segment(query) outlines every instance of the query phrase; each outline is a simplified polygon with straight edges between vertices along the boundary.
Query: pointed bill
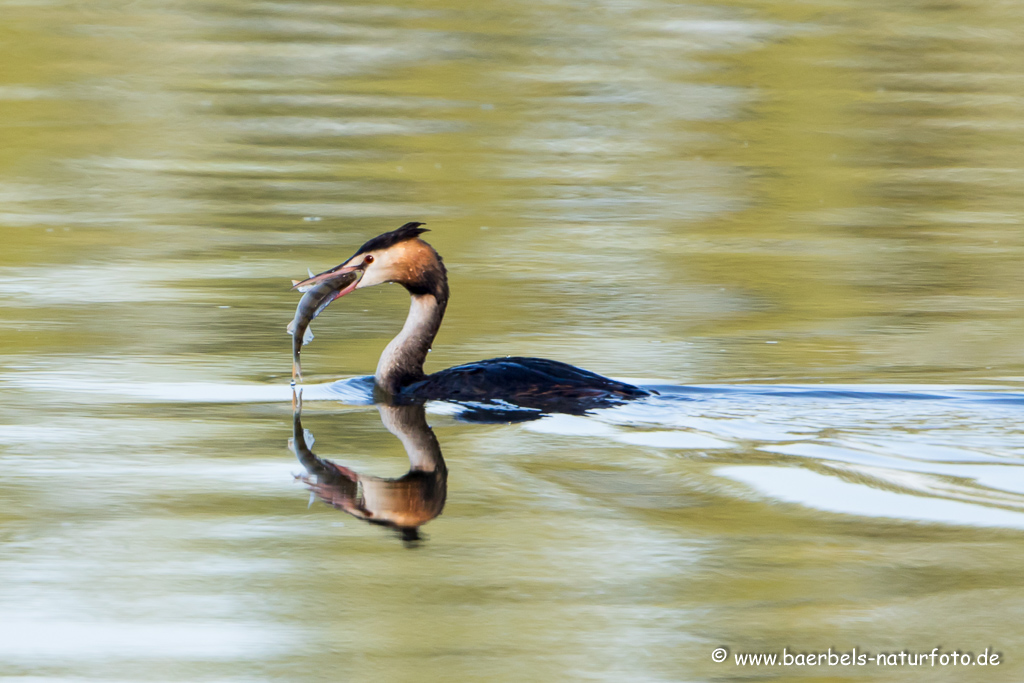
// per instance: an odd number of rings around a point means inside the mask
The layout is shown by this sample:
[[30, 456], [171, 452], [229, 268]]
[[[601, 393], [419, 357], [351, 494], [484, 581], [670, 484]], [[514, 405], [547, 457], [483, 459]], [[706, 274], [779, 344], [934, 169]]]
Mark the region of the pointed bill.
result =
[[334, 268], [316, 275], [311, 274], [309, 278], [301, 281], [293, 281], [293, 287], [291, 288], [304, 292], [321, 283], [331, 281], [337, 278], [344, 280], [345, 276], [351, 273], [359, 273], [356, 277], [356, 282], [362, 276], [362, 272], [361, 266], [348, 266], [340, 265]]

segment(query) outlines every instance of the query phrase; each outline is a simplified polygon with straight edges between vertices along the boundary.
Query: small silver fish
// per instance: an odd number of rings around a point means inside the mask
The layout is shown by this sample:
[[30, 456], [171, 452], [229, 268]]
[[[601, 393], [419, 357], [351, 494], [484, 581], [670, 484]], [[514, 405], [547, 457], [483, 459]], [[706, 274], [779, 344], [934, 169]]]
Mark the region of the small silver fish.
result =
[[310, 323], [334, 300], [354, 289], [362, 275], [363, 270], [351, 269], [346, 272], [335, 274], [314, 284], [295, 283], [296, 287], [304, 293], [297, 306], [293, 320], [287, 325], [287, 332], [293, 336], [293, 380], [301, 380], [300, 354], [302, 346], [313, 339], [313, 335], [309, 327]]

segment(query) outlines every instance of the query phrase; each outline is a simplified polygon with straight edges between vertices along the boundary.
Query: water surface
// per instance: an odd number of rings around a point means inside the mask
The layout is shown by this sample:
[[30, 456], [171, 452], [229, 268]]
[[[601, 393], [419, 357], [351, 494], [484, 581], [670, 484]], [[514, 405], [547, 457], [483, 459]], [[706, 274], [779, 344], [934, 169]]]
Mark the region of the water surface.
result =
[[[1020, 680], [1024, 502], [1024, 239], [1023, 77], [1017, 4], [756, 3], [572, 2], [340, 4], [308, 2], [0, 2], [0, 466], [0, 680], [63, 681], [575, 680], [648, 681], [825, 678], [965, 680], [957, 668], [748, 668], [711, 662], [713, 647], [739, 652], [996, 648], [1004, 660], [971, 680]], [[443, 512], [422, 526], [416, 542], [311, 499], [294, 452], [287, 323], [297, 302], [288, 280], [338, 264], [369, 237], [412, 220], [424, 221], [449, 270], [454, 295], [427, 369], [507, 354], [549, 357], [658, 388], [660, 396], [582, 416], [561, 415], [512, 424], [470, 423], [457, 405], [429, 404], [426, 414], [448, 467]], [[317, 339], [302, 352], [307, 383], [302, 421], [317, 455], [368, 478], [399, 479], [410, 469], [407, 453], [351, 378], [367, 374], [405, 315], [405, 293], [383, 286], [336, 302], [316, 323]]]

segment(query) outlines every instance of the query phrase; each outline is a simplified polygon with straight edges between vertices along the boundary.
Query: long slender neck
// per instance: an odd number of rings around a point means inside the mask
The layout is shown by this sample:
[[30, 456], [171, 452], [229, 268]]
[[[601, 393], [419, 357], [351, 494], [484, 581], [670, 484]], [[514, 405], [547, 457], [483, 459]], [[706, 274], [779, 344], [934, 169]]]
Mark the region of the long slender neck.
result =
[[448, 299], [447, 284], [430, 293], [412, 292], [411, 297], [411, 304], [408, 316], [401, 332], [387, 345], [380, 358], [375, 375], [376, 385], [390, 394], [396, 394], [404, 387], [425, 377], [423, 370], [424, 362], [442, 322]]

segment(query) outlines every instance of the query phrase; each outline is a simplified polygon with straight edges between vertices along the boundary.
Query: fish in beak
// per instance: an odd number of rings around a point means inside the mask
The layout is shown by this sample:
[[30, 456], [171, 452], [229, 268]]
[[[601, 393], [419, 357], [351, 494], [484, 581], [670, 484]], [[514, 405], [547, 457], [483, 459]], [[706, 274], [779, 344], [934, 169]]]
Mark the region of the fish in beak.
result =
[[332, 301], [353, 291], [359, 283], [365, 271], [361, 266], [339, 266], [333, 269], [299, 282], [293, 281], [293, 288], [305, 293], [297, 305], [294, 318], [287, 327], [287, 332], [293, 336], [293, 380], [301, 380], [300, 354], [302, 346], [313, 339], [313, 335], [308, 326]]

